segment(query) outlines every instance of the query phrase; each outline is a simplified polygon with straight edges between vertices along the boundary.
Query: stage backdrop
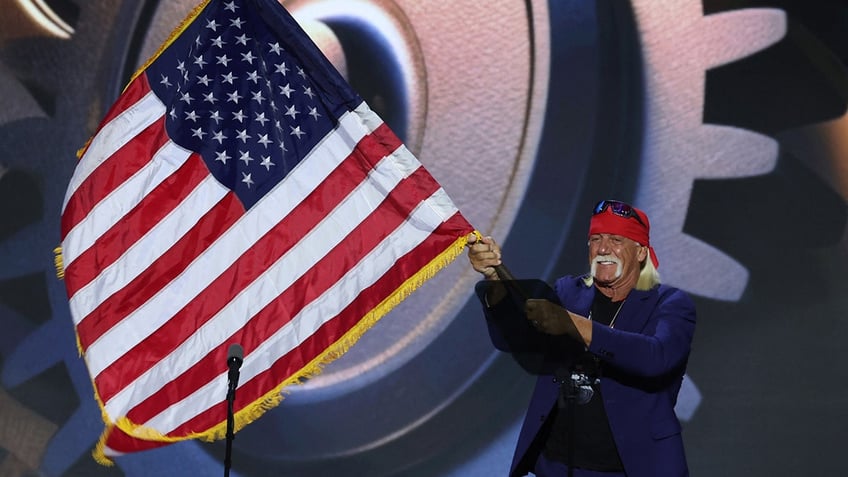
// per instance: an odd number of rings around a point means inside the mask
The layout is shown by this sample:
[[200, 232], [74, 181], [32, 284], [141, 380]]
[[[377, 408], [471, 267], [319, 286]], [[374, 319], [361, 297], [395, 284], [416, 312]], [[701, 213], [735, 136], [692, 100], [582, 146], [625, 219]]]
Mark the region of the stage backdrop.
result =
[[[742, 0], [553, 0], [547, 1], [293, 0], [282, 2], [361, 95], [383, 117], [439, 181], [473, 225], [503, 243], [505, 261], [518, 277], [552, 279], [562, 274], [585, 272], [585, 241], [591, 204], [604, 197], [630, 201], [649, 212], [663, 280], [693, 294], [700, 319], [679, 408], [692, 476], [842, 475], [845, 465], [841, 450], [848, 437], [847, 309], [846, 198], [848, 191], [848, 74], [848, 8], [840, 3]], [[120, 458], [115, 467], [101, 467], [89, 455], [103, 427], [89, 379], [77, 349], [63, 283], [54, 276], [53, 251], [58, 244], [60, 209], [76, 155], [130, 77], [197, 3], [191, 0], [73, 1], [0, 0], [0, 447], [0, 476], [204, 476], [222, 473], [223, 444], [187, 442]], [[234, 476], [492, 476], [505, 474], [532, 382], [509, 357], [493, 352], [471, 290], [477, 278], [463, 256], [373, 328], [349, 353], [287, 396], [281, 405], [236, 435], [233, 460]]]

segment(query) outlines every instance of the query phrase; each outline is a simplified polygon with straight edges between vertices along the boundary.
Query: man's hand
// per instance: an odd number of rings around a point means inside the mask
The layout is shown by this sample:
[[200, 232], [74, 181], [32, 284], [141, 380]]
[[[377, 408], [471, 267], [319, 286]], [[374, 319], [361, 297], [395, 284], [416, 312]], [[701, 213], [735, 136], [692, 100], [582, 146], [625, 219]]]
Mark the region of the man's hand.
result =
[[[591, 322], [585, 318], [572, 314], [564, 308], [546, 299], [528, 299], [525, 304], [526, 317], [537, 330], [552, 335], [567, 335], [587, 345], [591, 338]], [[583, 335], [588, 332], [588, 338]]]
[[483, 237], [480, 241], [474, 233], [468, 236], [468, 257], [472, 267], [476, 271], [482, 274], [487, 280], [499, 280], [498, 275], [494, 267], [501, 264], [501, 252], [499, 247], [495, 241], [490, 237]]

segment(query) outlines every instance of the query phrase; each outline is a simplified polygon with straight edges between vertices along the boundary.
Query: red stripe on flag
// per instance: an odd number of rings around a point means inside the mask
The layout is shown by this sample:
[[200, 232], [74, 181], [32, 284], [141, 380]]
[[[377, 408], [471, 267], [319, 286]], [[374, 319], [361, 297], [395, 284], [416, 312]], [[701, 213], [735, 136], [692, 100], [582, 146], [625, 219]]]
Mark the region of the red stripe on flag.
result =
[[122, 453], [128, 453], [149, 450], [171, 444], [167, 442], [138, 439], [130, 436], [117, 427], [113, 427], [108, 432], [105, 444], [111, 451]]
[[99, 125], [96, 131], [100, 131], [103, 127], [125, 111], [128, 107], [137, 102], [152, 91], [146, 75], [139, 75], [129, 84], [109, 110]]
[[137, 205], [100, 237], [84, 252], [66, 268], [66, 278], [69, 282], [67, 288], [70, 296], [89, 283], [129, 249], [138, 240], [146, 234], [162, 219], [171, 213], [209, 174], [200, 156], [193, 153], [184, 164]]
[[126, 286], [105, 300], [76, 326], [81, 345], [85, 349], [98, 338], [161, 290], [184, 270], [185, 266], [205, 251], [221, 234], [235, 223], [244, 213], [243, 205], [231, 192], [211, 209], [182, 237], [155, 262], [141, 273]]
[[69, 199], [61, 218], [61, 237], [63, 241], [67, 235], [91, 210], [97, 204], [114, 191], [116, 187], [123, 183], [148, 164], [151, 156], [151, 151], [158, 151], [169, 139], [164, 130], [164, 118], [149, 126], [132, 140], [127, 143], [92, 172]]

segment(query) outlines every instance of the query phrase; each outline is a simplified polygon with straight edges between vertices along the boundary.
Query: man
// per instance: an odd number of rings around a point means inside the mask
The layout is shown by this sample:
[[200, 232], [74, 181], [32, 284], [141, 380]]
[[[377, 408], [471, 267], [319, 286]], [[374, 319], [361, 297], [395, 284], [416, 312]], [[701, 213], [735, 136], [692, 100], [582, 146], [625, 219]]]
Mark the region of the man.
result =
[[[492, 342], [501, 350], [512, 352], [524, 362], [536, 362], [531, 371], [539, 375], [516, 447], [509, 476], [523, 476], [532, 470], [537, 477], [576, 476], [678, 477], [688, 475], [680, 427], [674, 408], [687, 363], [695, 325], [695, 308], [690, 298], [680, 290], [660, 284], [657, 256], [649, 242], [650, 225], [646, 213], [623, 202], [607, 200], [598, 203], [591, 218], [588, 243], [589, 273], [583, 276], [568, 276], [557, 279], [551, 299], [528, 298], [515, 287], [523, 282], [500, 282], [501, 250], [492, 238], [469, 237], [469, 259], [473, 268], [486, 278], [477, 288], [483, 302]], [[528, 353], [536, 356], [535, 360], [526, 361]]]

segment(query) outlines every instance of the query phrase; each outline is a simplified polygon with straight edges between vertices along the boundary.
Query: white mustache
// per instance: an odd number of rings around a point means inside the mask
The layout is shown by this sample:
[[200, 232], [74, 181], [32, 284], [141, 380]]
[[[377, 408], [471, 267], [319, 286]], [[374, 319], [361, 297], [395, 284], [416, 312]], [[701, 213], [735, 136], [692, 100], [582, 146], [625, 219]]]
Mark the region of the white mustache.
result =
[[620, 260], [616, 257], [609, 255], [599, 255], [594, 258], [591, 264], [591, 268], [590, 272], [592, 277], [596, 277], [596, 273], [597, 265], [601, 262], [608, 262], [615, 263], [616, 267], [615, 278], [621, 277], [622, 271], [622, 264]]
[[621, 261], [616, 257], [611, 255], [597, 255], [593, 261], [593, 263], [607, 262], [611, 262], [616, 264], [617, 265], [621, 265]]

